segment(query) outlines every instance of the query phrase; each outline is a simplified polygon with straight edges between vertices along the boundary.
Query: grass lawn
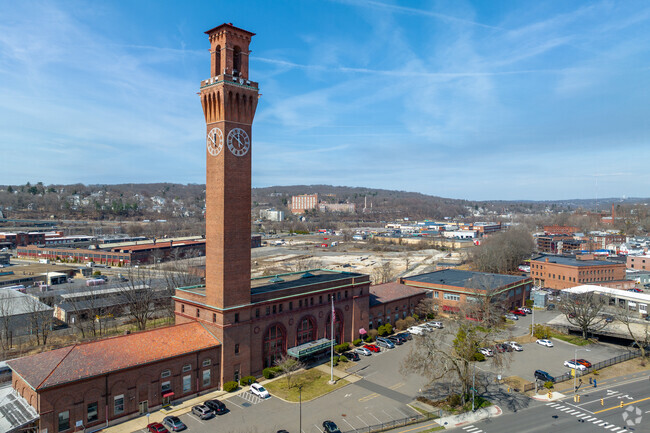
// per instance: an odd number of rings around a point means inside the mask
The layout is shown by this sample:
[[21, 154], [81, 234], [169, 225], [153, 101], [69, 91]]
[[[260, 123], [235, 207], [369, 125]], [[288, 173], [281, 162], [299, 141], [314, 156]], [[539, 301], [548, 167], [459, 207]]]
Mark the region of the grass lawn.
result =
[[314, 399], [348, 384], [349, 382], [344, 379], [340, 379], [335, 376], [336, 383], [332, 386], [328, 382], [331, 376], [316, 369], [312, 369], [295, 375], [292, 379], [292, 387], [288, 390], [286, 378], [280, 378], [272, 382], [267, 383], [264, 385], [270, 393], [288, 401], [295, 402], [299, 402], [299, 393], [298, 384], [302, 384], [302, 402]]
[[551, 338], [555, 338], [579, 346], [583, 346], [591, 344], [591, 340], [584, 340], [581, 336], [575, 335], [569, 335], [551, 331], [550, 336]]

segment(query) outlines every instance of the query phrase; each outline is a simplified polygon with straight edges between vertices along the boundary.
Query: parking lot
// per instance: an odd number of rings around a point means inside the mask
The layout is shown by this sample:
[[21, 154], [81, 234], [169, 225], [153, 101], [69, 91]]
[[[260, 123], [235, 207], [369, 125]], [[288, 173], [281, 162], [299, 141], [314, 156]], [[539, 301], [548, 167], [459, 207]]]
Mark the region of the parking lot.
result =
[[[322, 433], [322, 421], [332, 420], [344, 431], [384, 423], [414, 415], [418, 413], [409, 405], [427, 384], [423, 378], [413, 375], [403, 376], [398, 370], [415, 339], [393, 349], [381, 349], [381, 353], [374, 353], [370, 356], [361, 356], [359, 362], [351, 362], [352, 366], [348, 371], [356, 373], [361, 379], [315, 400], [302, 403], [302, 433]], [[275, 432], [282, 429], [292, 432], [299, 432], [300, 408], [299, 403], [288, 403], [274, 397], [262, 400], [247, 392], [222, 399], [230, 410], [226, 414], [207, 420], [200, 420], [190, 413], [179, 416], [190, 431], [205, 432], [218, 430], [235, 433], [254, 432]], [[574, 358], [575, 346], [554, 339], [554, 347], [550, 348], [532, 343], [523, 345], [524, 351], [507, 353], [512, 361], [504, 368], [496, 368], [492, 359], [476, 364], [477, 369], [492, 375], [500, 374], [504, 377], [514, 375], [532, 381], [534, 370], [541, 369], [555, 376], [569, 370], [562, 365], [565, 360]], [[596, 362], [613, 357], [625, 351], [625, 349], [602, 344], [593, 344], [586, 347], [578, 347], [578, 358], [584, 358], [592, 362]], [[532, 317], [527, 316], [518, 321], [511, 329], [502, 333], [499, 338], [507, 339], [526, 333]], [[536, 313], [536, 321], [544, 321], [553, 317], [558, 313], [542, 314]], [[433, 331], [434, 338], [438, 331]]]

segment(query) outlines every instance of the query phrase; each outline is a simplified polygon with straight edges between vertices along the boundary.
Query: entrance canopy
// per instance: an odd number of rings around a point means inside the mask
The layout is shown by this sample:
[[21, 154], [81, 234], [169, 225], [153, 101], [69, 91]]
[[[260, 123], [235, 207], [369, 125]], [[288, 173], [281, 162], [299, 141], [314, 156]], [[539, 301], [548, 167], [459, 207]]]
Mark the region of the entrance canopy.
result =
[[297, 346], [288, 349], [287, 352], [288, 355], [300, 360], [308, 357], [313, 356], [330, 348], [332, 344], [332, 340], [325, 338], [323, 338], [318, 340], [310, 342]]

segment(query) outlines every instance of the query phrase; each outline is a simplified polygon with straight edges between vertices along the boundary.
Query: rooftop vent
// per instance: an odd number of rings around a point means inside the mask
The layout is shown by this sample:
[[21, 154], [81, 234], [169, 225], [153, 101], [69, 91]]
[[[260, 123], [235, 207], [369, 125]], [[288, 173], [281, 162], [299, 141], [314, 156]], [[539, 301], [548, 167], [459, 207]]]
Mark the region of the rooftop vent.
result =
[[286, 281], [276, 275], [275, 277], [269, 280], [272, 283], [278, 283]]

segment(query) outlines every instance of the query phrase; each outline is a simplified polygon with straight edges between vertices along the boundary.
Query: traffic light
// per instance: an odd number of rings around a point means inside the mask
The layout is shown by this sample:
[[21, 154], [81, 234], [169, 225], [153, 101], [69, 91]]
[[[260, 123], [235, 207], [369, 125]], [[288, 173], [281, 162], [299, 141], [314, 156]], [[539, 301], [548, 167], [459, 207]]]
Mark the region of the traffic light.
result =
[[552, 391], [549, 391], [548, 394], [548, 398], [551, 399], [552, 399]]
[[601, 406], [604, 406], [604, 400], [602, 397], [600, 400]]

